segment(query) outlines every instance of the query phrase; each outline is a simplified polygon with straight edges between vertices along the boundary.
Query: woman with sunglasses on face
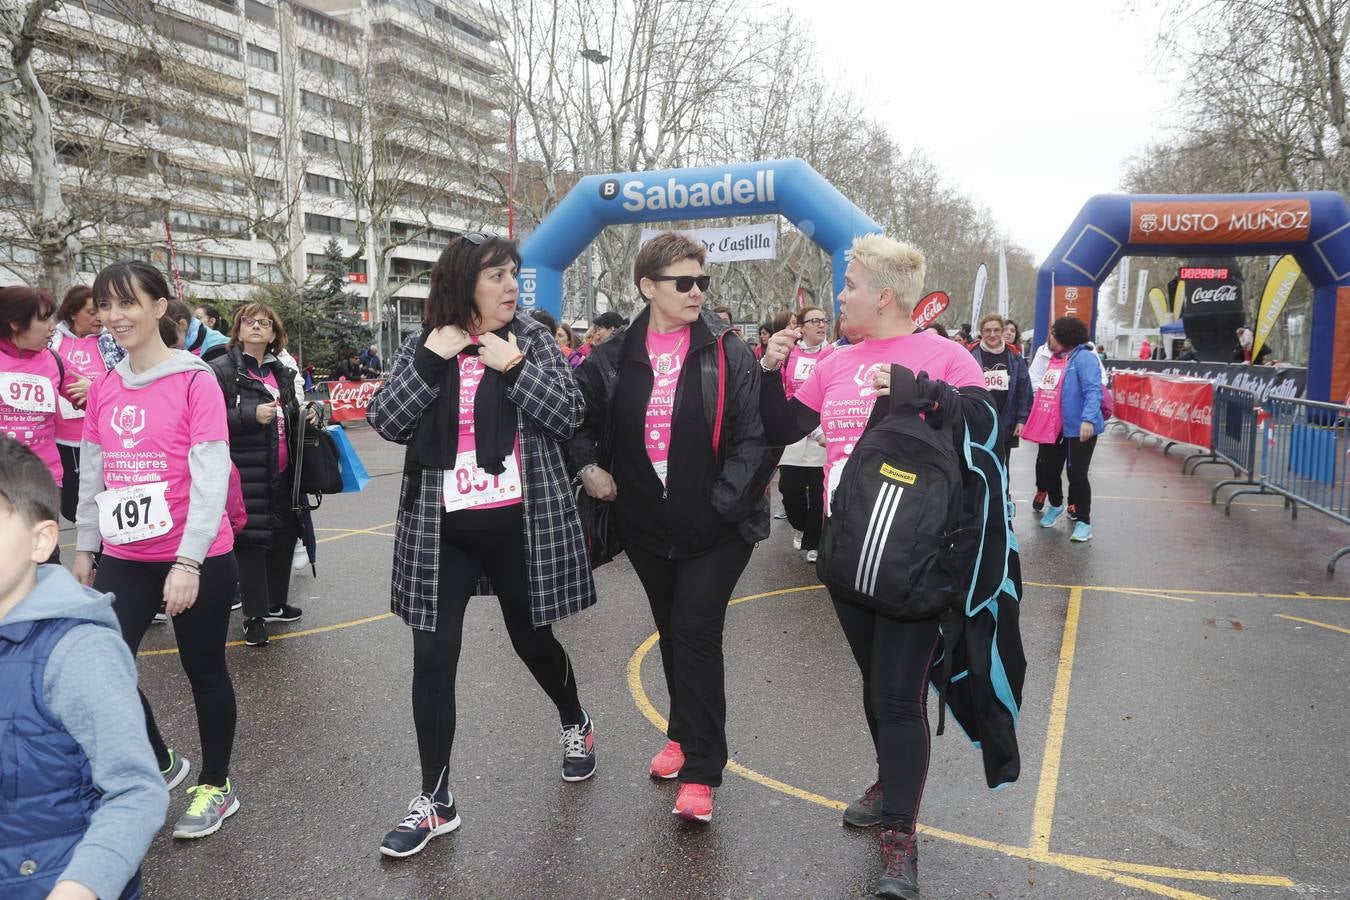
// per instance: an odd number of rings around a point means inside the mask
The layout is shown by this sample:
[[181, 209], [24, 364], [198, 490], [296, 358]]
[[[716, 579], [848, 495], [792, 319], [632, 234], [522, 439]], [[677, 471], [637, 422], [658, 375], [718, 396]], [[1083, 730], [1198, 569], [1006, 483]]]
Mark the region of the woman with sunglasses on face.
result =
[[722, 631], [729, 597], [757, 542], [769, 535], [768, 502], [764, 492], [778, 454], [765, 446], [758, 411], [758, 373], [752, 352], [722, 321], [702, 307], [709, 280], [703, 271], [704, 247], [682, 235], [667, 231], [642, 246], [634, 265], [634, 281], [647, 306], [627, 329], [597, 347], [575, 375], [586, 399], [586, 421], [569, 444], [569, 458], [590, 497], [613, 501], [627, 555], [645, 589], [657, 628], [664, 672], [671, 703], [667, 743], [651, 762], [650, 776], [682, 783], [672, 813], [687, 819], [708, 822], [727, 757]]
[[417, 854], [431, 838], [455, 830], [460, 823], [447, 780], [455, 729], [456, 675], [467, 605], [482, 574], [491, 580], [514, 650], [560, 713], [564, 781], [585, 781], [596, 769], [593, 726], [581, 705], [571, 661], [549, 625], [594, 604], [595, 592], [584, 537], [565, 470], [561, 442], [572, 436], [583, 415], [582, 399], [551, 330], [527, 315], [517, 315], [519, 253], [515, 241], [477, 232], [452, 239], [432, 269], [423, 330], [402, 342], [387, 379], [369, 402], [368, 420], [381, 437], [407, 446], [396, 527], [391, 607], [413, 630], [412, 708], [421, 765], [421, 787], [401, 822], [385, 836], [379, 852], [396, 858]]
[[[210, 362], [224, 395], [230, 434], [230, 458], [239, 472], [248, 519], [236, 539], [236, 556], [239, 561], [245, 644], [253, 647], [268, 644], [267, 623], [298, 621], [303, 611], [288, 604], [291, 569], [301, 522], [292, 502], [293, 462], [297, 457], [301, 403], [295, 394], [295, 373], [276, 356], [286, 344], [286, 330], [274, 309], [264, 303], [247, 303], [235, 312], [227, 352]], [[306, 404], [310, 423], [317, 426], [318, 418], [313, 406]]]
[[[823, 509], [825, 448], [823, 434], [817, 430], [784, 449], [779, 465], [779, 488], [787, 517], [794, 532], [793, 549], [804, 551], [806, 562], [815, 563], [824, 513]], [[827, 340], [828, 320], [823, 310], [814, 306], [805, 306], [796, 313], [802, 338], [791, 348], [781, 369], [785, 396], [790, 399], [805, 382], [817, 364], [835, 349]]]
[[[919, 250], [877, 234], [854, 239], [839, 303], [849, 327], [863, 342], [840, 350], [818, 364], [792, 399], [785, 398], [778, 370], [800, 335], [790, 330], [773, 335], [761, 364], [765, 371], [760, 405], [770, 442], [789, 442], [821, 428], [827, 441], [826, 510], [843, 469], [882, 391], [889, 392], [890, 367], [897, 364], [955, 387], [984, 385], [982, 370], [964, 347], [929, 330], [917, 331], [910, 316], [922, 293], [925, 263]], [[878, 780], [845, 810], [843, 823], [857, 827], [880, 826], [884, 868], [876, 896], [918, 898], [916, 820], [929, 762], [930, 745], [926, 703], [929, 672], [939, 641], [939, 617], [904, 621], [836, 597], [834, 608], [863, 679], [863, 708], [878, 762]]]
[[[241, 806], [228, 772], [236, 725], [236, 698], [225, 660], [225, 643], [238, 574], [226, 504], [231, 467], [224, 400], [211, 367], [195, 355], [167, 346], [164, 325], [170, 290], [161, 272], [145, 261], [112, 263], [97, 275], [92, 289], [104, 324], [128, 355], [89, 389], [83, 436], [74, 574], [81, 583], [115, 595], [114, 612], [133, 656], [156, 613], [163, 609], [172, 619], [181, 663], [190, 684], [203, 754], [198, 784], [188, 790], [191, 801], [173, 831], [174, 838], [200, 838], [214, 833]], [[187, 777], [191, 763], [165, 745], [148, 702], [142, 694], [148, 736], [167, 786], [172, 789]], [[102, 546], [102, 556], [95, 569], [94, 553]]]

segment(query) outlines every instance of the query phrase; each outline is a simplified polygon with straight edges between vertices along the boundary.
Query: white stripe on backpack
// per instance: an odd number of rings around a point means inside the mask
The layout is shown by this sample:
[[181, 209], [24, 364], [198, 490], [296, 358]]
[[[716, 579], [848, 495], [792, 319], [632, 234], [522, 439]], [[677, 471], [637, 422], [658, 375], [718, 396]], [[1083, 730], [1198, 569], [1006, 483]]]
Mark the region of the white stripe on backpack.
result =
[[904, 488], [890, 482], [882, 484], [871, 513], [855, 578], [855, 589], [864, 595], [871, 596], [875, 588], [882, 560], [882, 553]]

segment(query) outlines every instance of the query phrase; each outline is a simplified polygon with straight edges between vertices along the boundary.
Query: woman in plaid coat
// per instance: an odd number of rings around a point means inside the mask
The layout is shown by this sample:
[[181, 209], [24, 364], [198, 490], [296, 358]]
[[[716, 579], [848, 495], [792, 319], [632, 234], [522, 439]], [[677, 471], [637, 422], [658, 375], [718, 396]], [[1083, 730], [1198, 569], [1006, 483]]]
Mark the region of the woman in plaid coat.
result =
[[560, 713], [564, 781], [583, 781], [595, 772], [593, 728], [580, 703], [570, 660], [549, 625], [596, 602], [581, 526], [566, 476], [560, 443], [571, 437], [584, 415], [583, 401], [552, 333], [532, 319], [516, 316], [518, 252], [515, 242], [491, 234], [473, 233], [454, 238], [433, 267], [422, 332], [403, 341], [389, 376], [369, 404], [368, 421], [382, 437], [407, 446], [395, 537], [391, 608], [413, 628], [413, 707], [423, 785], [400, 823], [385, 836], [380, 852], [398, 858], [418, 853], [432, 837], [452, 831], [460, 824], [446, 778], [455, 729], [455, 679], [467, 602], [484, 574], [493, 584], [513, 647]]

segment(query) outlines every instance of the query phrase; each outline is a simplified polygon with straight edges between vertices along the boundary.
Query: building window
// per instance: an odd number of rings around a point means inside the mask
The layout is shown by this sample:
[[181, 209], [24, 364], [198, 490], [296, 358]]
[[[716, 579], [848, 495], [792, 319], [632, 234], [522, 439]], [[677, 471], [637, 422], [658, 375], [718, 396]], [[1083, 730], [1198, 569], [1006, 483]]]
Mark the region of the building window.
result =
[[251, 21], [271, 26], [276, 26], [276, 15], [274, 9], [256, 0], [244, 0], [245, 17]]
[[306, 173], [306, 187], [311, 191], [334, 197], [344, 198], [348, 196], [347, 183], [342, 179], [311, 173]]
[[278, 56], [276, 52], [250, 43], [247, 47], [248, 63], [252, 67], [267, 71], [278, 72]]
[[278, 139], [273, 137], [254, 132], [251, 136], [252, 149], [255, 156], [266, 157], [277, 157], [280, 152], [280, 144]]
[[234, 284], [247, 283], [250, 279], [249, 260], [204, 255], [179, 253], [175, 258], [181, 275], [185, 280], [224, 284]]
[[251, 109], [262, 112], [277, 115], [279, 111], [279, 98], [274, 94], [254, 89], [250, 89], [248, 93], [248, 104]]
[[[306, 272], [313, 272], [322, 268], [326, 263], [327, 258], [324, 254], [306, 253]], [[349, 273], [368, 274], [366, 258], [359, 258], [354, 260], [345, 260]]]
[[158, 16], [157, 26], [160, 33], [171, 39], [233, 59], [238, 59], [240, 49], [238, 40], [228, 35], [206, 28], [199, 24], [182, 20], [161, 12]]
[[282, 283], [284, 279], [282, 268], [276, 264], [259, 262], [255, 264], [255, 282], [266, 284], [275, 284]]
[[305, 213], [305, 226], [308, 231], [325, 234], [344, 235], [355, 235], [355, 222], [337, 217], [311, 213]]
[[247, 231], [247, 223], [240, 218], [190, 210], [171, 210], [170, 221], [175, 229], [192, 232], [223, 233], [242, 235]]

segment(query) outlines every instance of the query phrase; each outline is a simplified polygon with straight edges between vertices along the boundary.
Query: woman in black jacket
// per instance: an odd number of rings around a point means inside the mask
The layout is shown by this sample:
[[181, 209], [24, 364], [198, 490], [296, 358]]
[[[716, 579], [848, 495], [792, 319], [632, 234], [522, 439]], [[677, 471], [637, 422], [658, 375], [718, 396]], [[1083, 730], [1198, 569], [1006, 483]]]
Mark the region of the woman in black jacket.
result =
[[[300, 618], [302, 610], [287, 604], [292, 562], [300, 520], [292, 502], [292, 461], [296, 459], [300, 406], [294, 390], [294, 372], [278, 361], [275, 355], [285, 348], [286, 332], [274, 309], [262, 303], [247, 303], [235, 313], [227, 351], [210, 362], [225, 395], [232, 462], [239, 471], [248, 521], [234, 543], [240, 570], [240, 590], [243, 602], [245, 642], [252, 647], [268, 644], [267, 622], [291, 622]], [[317, 425], [317, 416], [311, 405], [306, 414]]]
[[719, 785], [727, 758], [722, 634], [729, 597], [755, 545], [770, 534], [766, 488], [780, 452], [766, 447], [758, 411], [759, 373], [752, 351], [717, 317], [701, 308], [709, 279], [703, 273], [704, 247], [679, 234], [666, 233], [645, 244], [635, 260], [634, 281], [648, 305], [629, 328], [597, 346], [575, 373], [587, 405], [586, 421], [569, 444], [570, 462], [591, 497], [613, 501], [628, 557], [645, 589], [654, 616], [671, 704], [667, 743], [651, 762], [652, 778], [681, 780], [673, 814], [687, 819], [710, 821], [713, 788]]

